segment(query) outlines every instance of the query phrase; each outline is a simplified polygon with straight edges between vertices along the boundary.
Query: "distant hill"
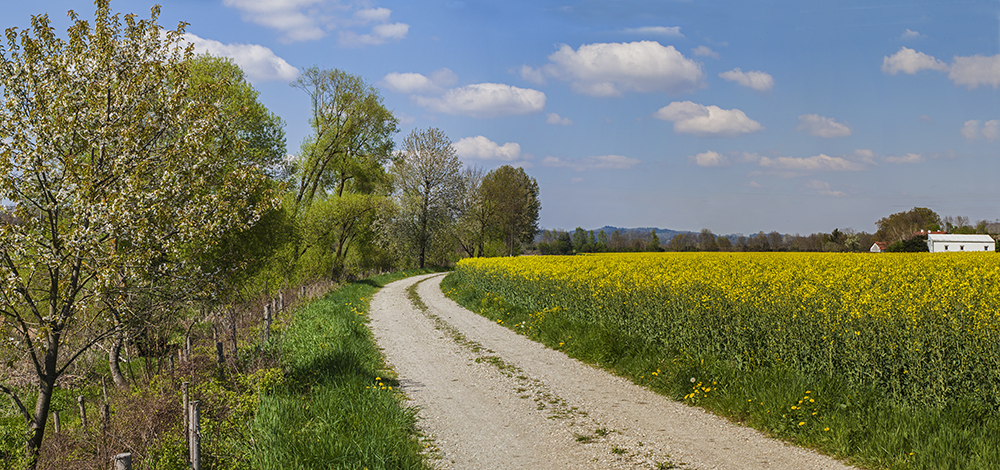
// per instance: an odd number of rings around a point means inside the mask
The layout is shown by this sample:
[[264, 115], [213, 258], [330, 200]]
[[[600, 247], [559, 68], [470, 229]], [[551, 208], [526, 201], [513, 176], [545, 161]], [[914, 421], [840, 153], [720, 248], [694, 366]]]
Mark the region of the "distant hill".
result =
[[595, 234], [602, 230], [604, 230], [609, 236], [614, 230], [618, 230], [621, 233], [640, 233], [647, 234], [651, 231], [655, 231], [661, 243], [667, 243], [676, 235], [684, 233], [694, 233], [696, 232], [684, 231], [680, 231], [669, 229], [664, 229], [652, 227], [626, 228], [609, 226], [605, 226], [594, 230]]

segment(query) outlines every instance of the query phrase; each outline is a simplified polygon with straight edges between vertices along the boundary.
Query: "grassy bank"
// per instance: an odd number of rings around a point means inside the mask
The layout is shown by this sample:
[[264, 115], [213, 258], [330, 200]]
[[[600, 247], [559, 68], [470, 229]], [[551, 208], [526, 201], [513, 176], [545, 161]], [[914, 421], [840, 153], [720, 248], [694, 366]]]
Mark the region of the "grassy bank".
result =
[[259, 408], [253, 425], [252, 467], [259, 469], [335, 469], [426, 469], [415, 429], [415, 411], [403, 406], [393, 372], [387, 370], [367, 324], [368, 303], [375, 292], [389, 282], [430, 271], [422, 270], [383, 275], [347, 284], [295, 312], [291, 325], [281, 339], [281, 369], [273, 371], [262, 383]]
[[[539, 293], [522, 291], [539, 287], [540, 283], [508, 283], [494, 275], [488, 280], [474, 278], [473, 272], [463, 272], [461, 267], [442, 282], [446, 294], [466, 307], [523, 334], [585, 362], [595, 364], [663, 394], [793, 442], [818, 449], [864, 467], [898, 469], [992, 469], [1000, 459], [1000, 417], [989, 403], [968, 399], [942, 400], [941, 404], [909, 405], [892, 399], [883, 387], [859, 385], [835, 374], [806, 373], [780, 364], [749, 368], [730, 357], [708, 351], [694, 352], [667, 331], [656, 332], [667, 336], [661, 341], [651, 341], [644, 335], [628, 329], [626, 323], [581, 320], [582, 315], [568, 311], [571, 307], [526, 308], [524, 299]], [[551, 305], [560, 305], [559, 297], [572, 295], [563, 288], [547, 283], [544, 297], [552, 297]]]

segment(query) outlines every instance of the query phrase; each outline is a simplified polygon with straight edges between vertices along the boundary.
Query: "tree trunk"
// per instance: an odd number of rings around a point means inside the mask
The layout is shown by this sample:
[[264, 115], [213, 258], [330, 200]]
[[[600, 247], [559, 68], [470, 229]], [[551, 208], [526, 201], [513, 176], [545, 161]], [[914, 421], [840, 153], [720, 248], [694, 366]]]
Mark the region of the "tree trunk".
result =
[[40, 449], [42, 443], [54, 389], [54, 385], [57, 374], [57, 363], [59, 343], [61, 335], [57, 332], [51, 332], [46, 340], [46, 348], [44, 360], [44, 373], [39, 379], [39, 389], [34, 414], [29, 422], [26, 454], [28, 460], [27, 468], [31, 470], [35, 469], [37, 465]]
[[116, 386], [121, 389], [125, 389], [128, 387], [128, 383], [122, 374], [120, 367], [120, 355], [124, 340], [123, 335], [117, 335], [109, 353], [109, 364], [113, 380]]

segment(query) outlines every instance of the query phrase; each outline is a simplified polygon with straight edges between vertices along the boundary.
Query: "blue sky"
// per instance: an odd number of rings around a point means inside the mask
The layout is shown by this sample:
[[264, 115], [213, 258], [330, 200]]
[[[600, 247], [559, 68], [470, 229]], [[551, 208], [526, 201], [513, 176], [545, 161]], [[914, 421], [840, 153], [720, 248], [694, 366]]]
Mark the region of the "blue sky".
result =
[[[489, 169], [505, 164], [522, 166], [541, 186], [542, 227], [654, 226], [682, 230], [709, 228], [717, 233], [754, 233], [760, 230], [803, 234], [840, 228], [873, 231], [878, 218], [916, 206], [930, 207], [940, 214], [992, 220], [1000, 218], [1000, 1], [803, 2], [681, 1], [495, 1], [163, 0], [160, 24], [171, 28], [183, 20], [197, 49], [234, 58], [247, 71], [265, 104], [285, 120], [289, 152], [294, 154], [309, 131], [307, 96], [287, 85], [305, 67], [340, 68], [380, 88], [386, 104], [402, 120], [397, 142], [415, 128], [439, 127], [450, 136], [465, 163]], [[46, 13], [63, 32], [69, 8], [91, 18], [94, 5], [81, 1], [3, 1], [3, 27], [27, 25], [31, 14]], [[132, 0], [111, 1], [114, 11], [147, 16], [151, 3]]]

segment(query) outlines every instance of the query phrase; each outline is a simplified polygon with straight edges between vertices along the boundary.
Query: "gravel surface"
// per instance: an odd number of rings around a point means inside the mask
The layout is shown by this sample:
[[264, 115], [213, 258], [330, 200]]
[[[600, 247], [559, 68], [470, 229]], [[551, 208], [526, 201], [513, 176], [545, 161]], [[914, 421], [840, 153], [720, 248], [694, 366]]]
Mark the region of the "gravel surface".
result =
[[[766, 437], [758, 432], [656, 394], [619, 377], [580, 362], [530, 340], [465, 309], [443, 296], [439, 286], [443, 273], [398, 280], [382, 289], [371, 299], [371, 327], [412, 406], [419, 408], [419, 427], [425, 435], [435, 469], [573, 469], [664, 468], [707, 469], [851, 469], [834, 459]], [[418, 301], [409, 299], [407, 288], [417, 283]]]

